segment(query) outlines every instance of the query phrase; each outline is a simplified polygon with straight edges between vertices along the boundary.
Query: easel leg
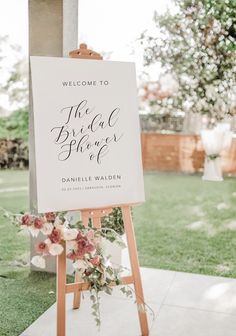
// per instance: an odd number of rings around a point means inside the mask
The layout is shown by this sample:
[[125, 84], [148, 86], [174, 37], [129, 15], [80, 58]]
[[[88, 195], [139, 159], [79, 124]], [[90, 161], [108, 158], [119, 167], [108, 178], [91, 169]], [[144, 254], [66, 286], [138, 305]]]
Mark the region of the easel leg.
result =
[[[137, 305], [143, 305], [145, 301], [144, 300], [143, 290], [142, 285], [138, 259], [136, 242], [132, 219], [131, 215], [131, 211], [129, 206], [123, 206], [122, 209], [123, 218], [124, 222], [125, 230], [127, 237], [127, 241], [132, 272], [134, 280], [134, 286], [136, 297]], [[149, 334], [147, 318], [146, 312], [138, 309], [139, 318], [142, 336], [148, 336]]]
[[64, 250], [61, 255], [60, 254], [57, 258], [57, 336], [65, 336], [66, 332], [66, 256], [65, 247], [64, 245]]
[[[81, 293], [79, 290], [74, 293], [73, 305], [73, 309], [79, 309], [80, 307], [81, 297]], [[78, 272], [76, 272], [75, 275], [75, 282], [80, 282], [81, 280], [80, 276]]]

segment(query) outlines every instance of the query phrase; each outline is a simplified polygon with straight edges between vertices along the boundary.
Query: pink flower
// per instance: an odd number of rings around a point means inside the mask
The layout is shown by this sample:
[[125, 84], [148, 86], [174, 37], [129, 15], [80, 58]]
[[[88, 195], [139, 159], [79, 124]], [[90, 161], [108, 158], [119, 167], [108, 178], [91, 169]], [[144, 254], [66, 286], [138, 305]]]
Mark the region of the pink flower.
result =
[[92, 241], [94, 240], [94, 230], [89, 230], [87, 234], [87, 238]]
[[90, 258], [90, 262], [91, 262], [93, 266], [98, 266], [100, 263], [100, 257], [98, 256], [93, 257], [91, 260]]
[[36, 252], [39, 253], [48, 254], [49, 250], [48, 246], [45, 242], [41, 242], [37, 244], [35, 248]]
[[77, 260], [77, 256], [75, 252], [73, 250], [72, 252], [70, 252], [67, 254], [67, 258], [73, 261]]
[[90, 242], [86, 236], [83, 236], [80, 232], [77, 236], [76, 241], [77, 239], [77, 249], [76, 253], [78, 257], [79, 258], [83, 258], [83, 256], [87, 253], [93, 252], [95, 249], [95, 245], [94, 245]]
[[60, 243], [61, 241], [61, 231], [55, 228], [54, 228], [51, 234], [49, 235], [48, 236], [48, 237], [51, 241], [53, 243]]
[[85, 270], [84, 273], [86, 276], [90, 276], [92, 274], [91, 271]]
[[46, 213], [45, 216], [47, 220], [47, 221], [51, 222], [55, 221], [56, 215], [56, 213], [52, 212], [48, 212], [50, 213]]
[[30, 226], [32, 223], [32, 217], [28, 214], [24, 214], [21, 218], [21, 225], [23, 225]]
[[43, 226], [44, 222], [42, 218], [36, 217], [34, 220], [34, 227], [38, 229], [41, 229]]

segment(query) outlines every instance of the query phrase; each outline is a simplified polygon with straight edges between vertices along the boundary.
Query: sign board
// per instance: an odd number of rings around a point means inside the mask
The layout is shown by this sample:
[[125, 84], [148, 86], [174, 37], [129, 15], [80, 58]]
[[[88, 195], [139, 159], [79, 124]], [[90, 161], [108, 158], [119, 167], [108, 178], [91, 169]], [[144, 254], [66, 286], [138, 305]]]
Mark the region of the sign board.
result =
[[35, 206], [38, 212], [58, 211], [79, 209], [98, 208], [115, 205], [140, 203], [144, 201], [143, 177], [140, 140], [140, 131], [138, 111], [135, 65], [129, 62], [119, 62], [88, 60], [82, 60], [66, 58], [31, 56], [31, 68], [34, 120], [33, 136], [34, 158], [35, 162], [31, 162], [31, 174], [34, 178], [32, 185], [35, 189]]

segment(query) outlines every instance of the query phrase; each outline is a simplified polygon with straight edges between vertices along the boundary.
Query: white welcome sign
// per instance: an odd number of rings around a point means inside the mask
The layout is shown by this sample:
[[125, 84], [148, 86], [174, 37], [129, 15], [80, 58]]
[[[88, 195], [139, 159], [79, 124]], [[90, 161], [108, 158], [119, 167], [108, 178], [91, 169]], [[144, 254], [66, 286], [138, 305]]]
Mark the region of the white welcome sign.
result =
[[133, 63], [89, 60], [82, 60], [66, 58], [32, 56], [31, 61], [31, 69], [33, 97], [35, 164], [30, 168], [35, 170], [32, 174], [35, 178], [36, 197], [35, 204], [38, 212], [56, 211], [104, 207], [113, 205], [132, 204], [144, 201], [143, 173], [142, 168], [136, 82], [135, 77], [135, 67]]

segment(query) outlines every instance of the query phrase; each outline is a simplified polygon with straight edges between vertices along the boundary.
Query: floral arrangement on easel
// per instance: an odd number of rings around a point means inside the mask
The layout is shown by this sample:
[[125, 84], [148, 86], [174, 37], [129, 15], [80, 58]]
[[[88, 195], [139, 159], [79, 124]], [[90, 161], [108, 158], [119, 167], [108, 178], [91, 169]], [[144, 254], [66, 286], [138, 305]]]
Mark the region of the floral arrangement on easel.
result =
[[[33, 237], [37, 237], [41, 233], [45, 236], [44, 240], [37, 242], [35, 248], [37, 255], [32, 258], [31, 263], [36, 266], [43, 269], [46, 265], [46, 258], [49, 256], [59, 256], [66, 248], [66, 255], [68, 259], [72, 260], [75, 271], [79, 272], [81, 280], [90, 284], [90, 298], [92, 301], [92, 313], [98, 326], [100, 325], [100, 301], [99, 292], [103, 291], [108, 294], [112, 294], [112, 285], [121, 285], [120, 273], [124, 270], [120, 265], [113, 266], [110, 259], [112, 257], [106, 255], [103, 247], [104, 238], [121, 246], [125, 247], [122, 237], [124, 231], [122, 218], [120, 209], [116, 207], [111, 215], [104, 217], [101, 228], [97, 229], [93, 227], [90, 222], [87, 228], [79, 221], [74, 224], [69, 215], [65, 212], [55, 213], [53, 212], [37, 215], [27, 213], [15, 217], [21, 228], [30, 232]], [[121, 287], [121, 291], [128, 297], [132, 297], [132, 290], [128, 287]]]

